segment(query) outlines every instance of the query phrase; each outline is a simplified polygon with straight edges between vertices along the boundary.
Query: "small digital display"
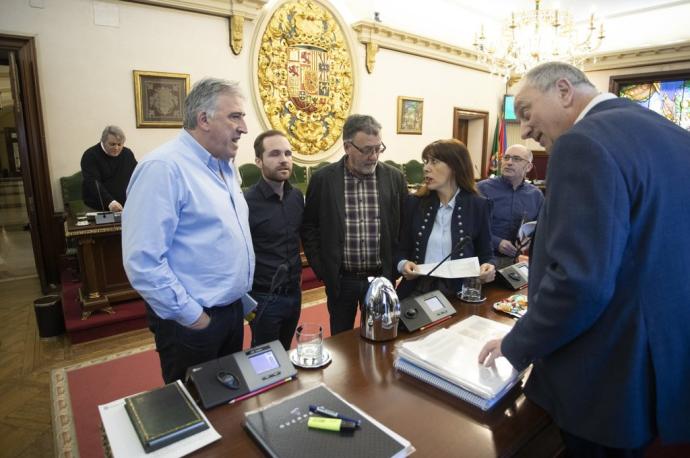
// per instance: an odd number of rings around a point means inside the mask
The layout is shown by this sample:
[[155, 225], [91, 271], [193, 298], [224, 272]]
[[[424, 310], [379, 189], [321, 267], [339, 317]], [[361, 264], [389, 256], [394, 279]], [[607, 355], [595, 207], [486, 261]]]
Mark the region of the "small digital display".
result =
[[521, 275], [527, 280], [528, 278], [529, 273], [528, 272], [528, 267], [525, 265], [519, 265], [521, 266], [517, 266], [517, 268]]
[[439, 300], [437, 296], [433, 296], [425, 300], [425, 304], [429, 307], [430, 311], [435, 312], [439, 311], [440, 310], [444, 307], [440, 300]]
[[507, 121], [517, 121], [517, 117], [514, 108], [514, 95], [505, 95], [504, 100], [504, 108], [503, 106], [504, 120]]
[[265, 372], [279, 367], [278, 361], [271, 350], [259, 353], [249, 356], [249, 361], [257, 375]]

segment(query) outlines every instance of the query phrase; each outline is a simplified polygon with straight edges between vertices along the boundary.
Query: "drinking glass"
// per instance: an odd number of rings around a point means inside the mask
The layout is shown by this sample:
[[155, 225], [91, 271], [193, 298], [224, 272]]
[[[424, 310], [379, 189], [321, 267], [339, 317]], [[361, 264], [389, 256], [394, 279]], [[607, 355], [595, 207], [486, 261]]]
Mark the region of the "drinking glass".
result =
[[296, 331], [297, 349], [297, 356], [301, 365], [308, 366], [314, 366], [320, 364], [322, 360], [323, 350], [323, 329], [319, 324], [309, 323], [303, 323], [298, 326]]

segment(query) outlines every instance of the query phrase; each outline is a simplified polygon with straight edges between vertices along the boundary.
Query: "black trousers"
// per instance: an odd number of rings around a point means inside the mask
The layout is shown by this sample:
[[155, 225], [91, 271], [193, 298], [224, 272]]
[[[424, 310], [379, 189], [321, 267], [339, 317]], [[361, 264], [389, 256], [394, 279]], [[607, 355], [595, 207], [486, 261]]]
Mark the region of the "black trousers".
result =
[[330, 317], [330, 328], [331, 336], [354, 328], [354, 321], [356, 316], [358, 304], [364, 304], [364, 298], [368, 289], [369, 285], [368, 279], [364, 276], [344, 274], [341, 277], [340, 290], [337, 297], [328, 296], [327, 301], [327, 305]]
[[156, 346], [160, 361], [163, 379], [166, 384], [179, 379], [184, 380], [185, 374], [188, 367], [225, 356], [242, 350], [243, 340], [243, 320], [241, 303], [239, 300], [229, 305], [209, 308], [205, 308], [205, 312], [210, 316], [210, 324], [204, 330], [193, 330], [172, 320], [160, 319], [147, 303], [146, 310], [149, 329], [154, 333]]
[[632, 449], [614, 448], [604, 446], [573, 435], [563, 430], [560, 430], [561, 434], [566, 450], [566, 455], [570, 458], [643, 458], [649, 443], [639, 448]]
[[289, 350], [299, 319], [301, 311], [301, 291], [296, 287], [290, 294], [275, 294], [252, 292], [252, 296], [257, 302], [256, 317], [249, 323], [252, 331], [252, 347], [279, 339], [285, 350]]

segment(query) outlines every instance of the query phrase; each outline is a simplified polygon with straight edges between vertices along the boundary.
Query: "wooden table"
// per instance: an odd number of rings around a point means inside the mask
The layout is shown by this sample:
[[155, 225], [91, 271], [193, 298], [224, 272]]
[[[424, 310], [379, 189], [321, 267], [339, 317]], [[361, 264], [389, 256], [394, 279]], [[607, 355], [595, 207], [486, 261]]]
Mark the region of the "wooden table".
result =
[[103, 310], [109, 313], [114, 313], [111, 307], [113, 303], [139, 298], [139, 294], [132, 288], [126, 276], [122, 262], [121, 235], [121, 227], [119, 223], [97, 225], [92, 222], [86, 226], [77, 226], [76, 218], [70, 217], [64, 223], [66, 239], [73, 240], [77, 243], [78, 255], [82, 285], [79, 291], [83, 319], [87, 318], [94, 310]]
[[[519, 388], [514, 389], [490, 411], [484, 412], [456, 398], [395, 370], [392, 366], [394, 358], [392, 352], [395, 342], [427, 333], [437, 329], [432, 328], [421, 333], [401, 333], [396, 341], [379, 343], [368, 342], [359, 336], [359, 328], [325, 340], [325, 344], [334, 359], [329, 366], [315, 370], [300, 369], [296, 380], [234, 405], [221, 406], [207, 411], [209, 419], [222, 436], [221, 440], [196, 452], [195, 456], [211, 457], [222, 456], [260, 457], [264, 454], [243, 428], [244, 412], [261, 407], [297, 391], [314, 386], [322, 382], [351, 402], [411, 442], [417, 451], [413, 456], [432, 457], [557, 456], [562, 448], [558, 431], [544, 411], [526, 399]], [[512, 323], [512, 318], [493, 312], [491, 305], [497, 300], [514, 293], [499, 286], [486, 287], [487, 301], [479, 305], [464, 304], [456, 300], [453, 304], [459, 313], [441, 326], [448, 326], [473, 314], [508, 323]]]

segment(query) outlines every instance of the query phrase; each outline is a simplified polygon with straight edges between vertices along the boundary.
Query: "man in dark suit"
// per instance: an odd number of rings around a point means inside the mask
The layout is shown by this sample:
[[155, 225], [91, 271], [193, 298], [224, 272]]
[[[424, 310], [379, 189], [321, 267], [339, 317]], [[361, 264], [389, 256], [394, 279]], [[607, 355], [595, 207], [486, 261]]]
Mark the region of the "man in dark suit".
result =
[[502, 340], [488, 341], [478, 359], [488, 365], [503, 354], [519, 371], [534, 363], [526, 389], [526, 396], [547, 410], [561, 430], [566, 447], [575, 456], [642, 456], [647, 445], [658, 435], [664, 443], [690, 441], [690, 330], [690, 316], [688, 275], [690, 220], [690, 188], [684, 184], [690, 174], [690, 133], [653, 112], [630, 101], [599, 93], [580, 70], [563, 63], [546, 63], [529, 71], [515, 101], [523, 138], [533, 138], [551, 152], [547, 173], [548, 191], [537, 225], [530, 270], [529, 311]]
[[315, 274], [325, 283], [330, 321], [330, 330], [333, 335], [353, 328], [358, 304], [362, 302], [368, 288], [367, 276], [384, 276], [393, 282], [395, 275], [393, 260], [399, 237], [400, 212], [403, 200], [407, 193], [405, 180], [401, 172], [394, 168], [378, 161], [379, 155], [386, 150], [381, 138], [381, 126], [372, 116], [360, 115], [350, 115], [343, 126], [343, 138], [345, 154], [341, 160], [318, 171], [311, 178], [308, 185], [302, 229], [302, 240], [305, 254]]

